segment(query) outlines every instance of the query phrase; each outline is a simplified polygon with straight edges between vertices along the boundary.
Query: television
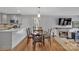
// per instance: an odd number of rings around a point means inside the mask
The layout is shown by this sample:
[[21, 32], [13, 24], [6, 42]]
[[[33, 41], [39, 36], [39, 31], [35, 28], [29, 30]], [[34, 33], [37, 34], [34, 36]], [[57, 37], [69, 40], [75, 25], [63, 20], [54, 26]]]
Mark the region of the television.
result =
[[58, 23], [58, 25], [63, 25], [61, 26], [67, 25], [71, 25], [71, 22], [72, 18], [59, 18]]

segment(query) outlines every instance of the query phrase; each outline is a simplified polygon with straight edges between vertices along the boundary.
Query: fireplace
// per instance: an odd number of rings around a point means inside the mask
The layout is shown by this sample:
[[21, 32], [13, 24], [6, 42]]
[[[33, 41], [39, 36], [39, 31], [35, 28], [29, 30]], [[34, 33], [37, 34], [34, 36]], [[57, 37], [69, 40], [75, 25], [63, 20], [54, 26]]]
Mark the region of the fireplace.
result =
[[59, 37], [66, 38], [68, 37], [68, 32], [60, 31], [59, 33]]

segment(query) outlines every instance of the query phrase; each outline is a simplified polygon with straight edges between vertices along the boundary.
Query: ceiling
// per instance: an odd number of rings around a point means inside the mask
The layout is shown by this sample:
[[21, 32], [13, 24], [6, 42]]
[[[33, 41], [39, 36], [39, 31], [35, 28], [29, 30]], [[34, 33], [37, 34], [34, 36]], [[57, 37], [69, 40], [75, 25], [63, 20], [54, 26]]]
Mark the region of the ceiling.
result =
[[[43, 15], [79, 15], [79, 7], [40, 7], [40, 14]], [[0, 7], [0, 13], [14, 14], [18, 14], [29, 15], [36, 15], [38, 12], [38, 8], [34, 7]]]

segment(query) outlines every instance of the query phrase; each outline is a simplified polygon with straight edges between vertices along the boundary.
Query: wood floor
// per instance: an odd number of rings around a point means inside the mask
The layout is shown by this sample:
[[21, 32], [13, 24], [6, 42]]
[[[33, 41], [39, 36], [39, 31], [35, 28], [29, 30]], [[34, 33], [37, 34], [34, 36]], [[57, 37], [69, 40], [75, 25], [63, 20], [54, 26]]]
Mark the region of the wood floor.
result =
[[[41, 45], [41, 43], [37, 43], [36, 46], [35, 51], [61, 51], [65, 51], [65, 50], [59, 43], [54, 40], [54, 38], [52, 38], [51, 41], [51, 46], [50, 43], [47, 38], [46, 40], [45, 38], [45, 45]], [[27, 39], [25, 38], [18, 46], [13, 49], [13, 51], [34, 51], [33, 49], [32, 38], [30, 38], [27, 44]]]

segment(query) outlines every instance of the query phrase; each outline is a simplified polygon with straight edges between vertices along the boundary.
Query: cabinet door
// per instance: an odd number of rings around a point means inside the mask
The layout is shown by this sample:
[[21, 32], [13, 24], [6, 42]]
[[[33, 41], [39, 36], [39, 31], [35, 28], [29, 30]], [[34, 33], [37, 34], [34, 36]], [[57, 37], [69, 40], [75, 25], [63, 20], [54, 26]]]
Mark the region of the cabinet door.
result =
[[7, 15], [6, 14], [2, 14], [2, 23], [5, 24], [7, 23]]
[[72, 33], [72, 39], [75, 39], [75, 33]]
[[79, 39], [79, 33], [76, 33], [75, 38], [78, 39]]

